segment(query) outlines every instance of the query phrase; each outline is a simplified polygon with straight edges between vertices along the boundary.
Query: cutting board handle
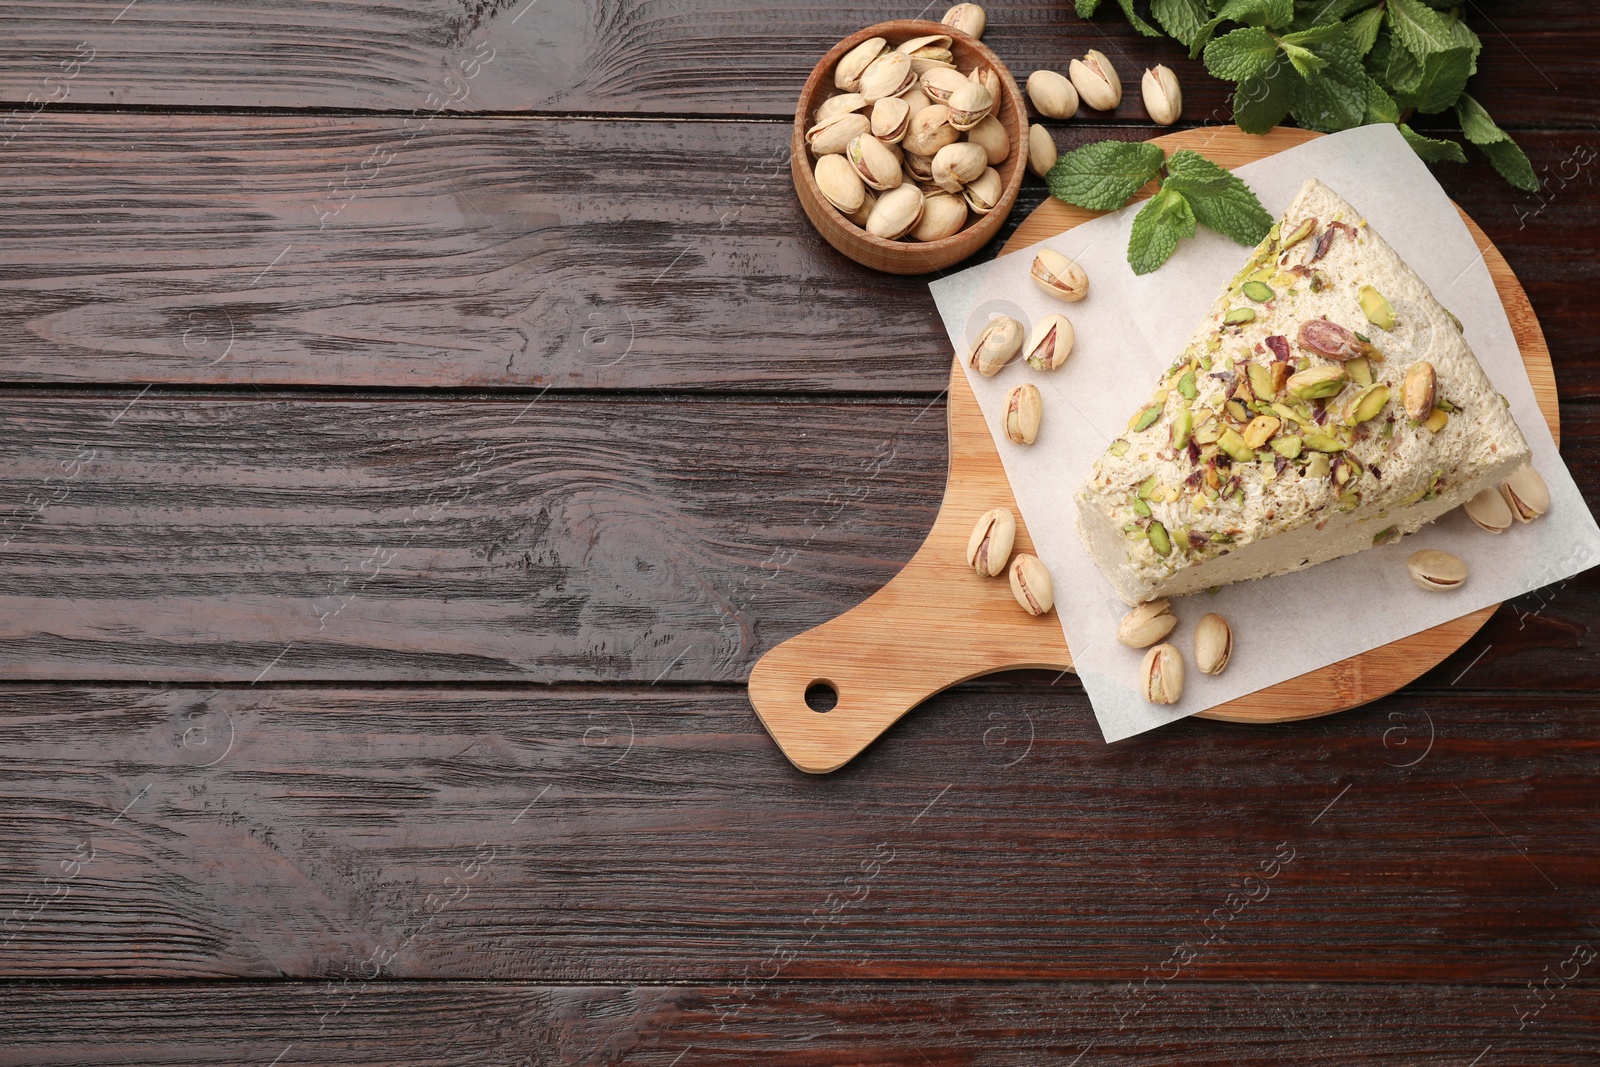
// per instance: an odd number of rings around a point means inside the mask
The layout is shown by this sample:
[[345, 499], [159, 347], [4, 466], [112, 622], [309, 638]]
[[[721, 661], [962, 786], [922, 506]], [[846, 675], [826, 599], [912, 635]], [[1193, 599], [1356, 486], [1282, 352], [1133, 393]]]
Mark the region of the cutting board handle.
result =
[[[1003, 670], [1030, 667], [1070, 670], [1070, 659], [1057, 616], [1030, 617], [1015, 601], [1005, 577], [981, 578], [965, 562], [966, 542], [981, 513], [1002, 505], [1018, 516], [1017, 552], [1033, 551], [986, 424], [961, 367], [953, 366], [949, 404], [950, 465], [944, 501], [930, 533], [911, 561], [884, 587], [847, 612], [775, 647], [756, 662], [748, 688], [754, 709], [787, 757], [802, 771], [825, 774], [847, 763], [907, 712], [938, 692], [971, 678]], [[807, 690], [818, 696], [835, 695], [837, 703], [824, 713], [807, 705]]]

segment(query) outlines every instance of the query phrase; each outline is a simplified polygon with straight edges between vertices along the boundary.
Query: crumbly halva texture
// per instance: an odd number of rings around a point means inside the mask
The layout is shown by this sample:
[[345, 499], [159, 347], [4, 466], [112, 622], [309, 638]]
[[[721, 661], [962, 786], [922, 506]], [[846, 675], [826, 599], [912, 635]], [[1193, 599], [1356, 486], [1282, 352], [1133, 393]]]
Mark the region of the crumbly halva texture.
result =
[[1531, 457], [1524, 437], [1463, 338], [1460, 323], [1353, 207], [1326, 186], [1312, 178], [1224, 291], [1150, 397], [1098, 461], [1078, 496], [1080, 537], [1123, 601], [1133, 604], [1296, 570], [1397, 539], [1505, 479]]

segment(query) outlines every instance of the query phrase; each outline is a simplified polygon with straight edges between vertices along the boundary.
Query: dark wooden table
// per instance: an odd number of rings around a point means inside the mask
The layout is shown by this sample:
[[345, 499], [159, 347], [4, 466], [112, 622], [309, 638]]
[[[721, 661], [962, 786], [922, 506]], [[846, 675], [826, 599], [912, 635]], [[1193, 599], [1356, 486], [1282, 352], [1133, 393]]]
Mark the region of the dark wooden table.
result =
[[[761, 652], [866, 597], [914, 553], [943, 493], [947, 348], [923, 280], [874, 275], [835, 255], [804, 222], [787, 179], [788, 112], [810, 64], [840, 35], [917, 9], [721, 0], [398, 0], [385, 4], [21, 0], [0, 6], [0, 362], [0, 629], [0, 1062], [7, 1064], [1315, 1064], [1562, 1065], [1600, 1063], [1600, 575], [1508, 603], [1460, 653], [1394, 697], [1332, 718], [1270, 728], [1190, 721], [1108, 748], [1074, 679], [1007, 675], [945, 693], [838, 775], [808, 778], [785, 763], [749, 709], [742, 683]], [[1473, 91], [1526, 148], [1547, 185], [1540, 196], [1513, 193], [1478, 159], [1438, 174], [1505, 253], [1542, 316], [1562, 392], [1563, 452], [1585, 490], [1600, 489], [1600, 203], [1595, 80], [1600, 18], [1581, 0], [1466, 5], [1486, 45]], [[1132, 78], [1157, 59], [1179, 70], [1192, 121], [1226, 117], [1225, 92], [1173, 46], [1033, 0], [992, 6], [988, 41], [1019, 75], [1099, 46]], [[1150, 135], [1132, 91], [1118, 114], [1058, 125], [1058, 144]], [[1044, 195], [1031, 181], [1012, 225]]]

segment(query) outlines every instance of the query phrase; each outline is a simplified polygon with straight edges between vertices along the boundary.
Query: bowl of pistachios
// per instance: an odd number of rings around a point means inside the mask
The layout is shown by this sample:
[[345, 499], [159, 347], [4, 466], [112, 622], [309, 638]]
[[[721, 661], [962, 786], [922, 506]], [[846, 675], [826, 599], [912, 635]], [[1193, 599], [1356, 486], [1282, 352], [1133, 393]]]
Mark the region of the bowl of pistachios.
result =
[[867, 27], [838, 42], [815, 66], [798, 100], [792, 139], [791, 170], [801, 205], [816, 229], [835, 249], [864, 266], [895, 274], [922, 274], [944, 269], [976, 253], [997, 233], [1016, 202], [1027, 163], [1027, 120], [1024, 102], [1010, 70], [976, 38], [983, 31], [981, 9], [966, 3], [952, 8], [944, 23], [900, 19]]

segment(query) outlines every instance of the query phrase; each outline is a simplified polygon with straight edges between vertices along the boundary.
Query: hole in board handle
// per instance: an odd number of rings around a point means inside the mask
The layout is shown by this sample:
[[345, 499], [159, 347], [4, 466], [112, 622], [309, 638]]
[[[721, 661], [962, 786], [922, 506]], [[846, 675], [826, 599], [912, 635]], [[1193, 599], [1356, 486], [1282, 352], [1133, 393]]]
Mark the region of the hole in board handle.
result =
[[825, 680], [817, 680], [810, 684], [805, 691], [804, 696], [805, 702], [810, 709], [818, 713], [826, 713], [831, 711], [838, 705], [838, 692], [832, 683]]

